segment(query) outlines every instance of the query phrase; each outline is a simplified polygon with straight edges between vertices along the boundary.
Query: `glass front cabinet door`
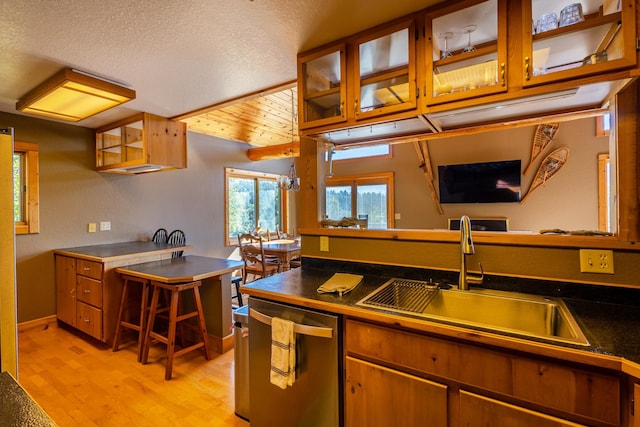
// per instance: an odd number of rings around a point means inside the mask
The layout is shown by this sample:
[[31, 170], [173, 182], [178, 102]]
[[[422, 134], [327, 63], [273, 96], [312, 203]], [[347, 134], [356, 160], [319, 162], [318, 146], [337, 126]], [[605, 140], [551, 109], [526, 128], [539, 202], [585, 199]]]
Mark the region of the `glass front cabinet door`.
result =
[[354, 42], [354, 98], [353, 103], [355, 119], [359, 120], [413, 109], [417, 108], [416, 73], [416, 27], [413, 19], [368, 33]]
[[143, 142], [143, 121], [140, 119], [133, 122], [112, 128], [96, 134], [97, 144], [97, 167], [107, 167], [124, 163], [142, 161], [144, 151]]
[[528, 86], [561, 80], [566, 80], [615, 70], [635, 66], [636, 62], [635, 8], [637, 3], [633, 0], [582, 0], [578, 2], [571, 0], [533, 0], [523, 2], [523, 22], [531, 25], [523, 25], [522, 29], [524, 72], [524, 86]]
[[302, 129], [334, 124], [346, 121], [347, 117], [345, 108], [346, 94], [346, 84], [345, 80], [346, 70], [345, 43], [335, 45], [302, 55], [298, 57], [299, 122]]
[[507, 25], [506, 0], [488, 0], [455, 4], [425, 15], [426, 49], [426, 74], [425, 98], [427, 106], [507, 91], [506, 65], [507, 61]]

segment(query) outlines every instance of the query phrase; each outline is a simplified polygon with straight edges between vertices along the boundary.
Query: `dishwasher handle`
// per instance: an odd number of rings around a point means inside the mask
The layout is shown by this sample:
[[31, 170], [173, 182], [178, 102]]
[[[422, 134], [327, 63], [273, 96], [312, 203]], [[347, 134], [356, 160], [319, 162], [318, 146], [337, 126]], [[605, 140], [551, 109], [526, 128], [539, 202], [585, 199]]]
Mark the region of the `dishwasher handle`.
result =
[[[319, 327], [294, 323], [294, 332], [298, 334], [324, 338], [333, 338], [333, 329], [325, 327]], [[271, 326], [272, 317], [266, 315], [250, 307], [249, 312], [251, 317], [264, 324]]]

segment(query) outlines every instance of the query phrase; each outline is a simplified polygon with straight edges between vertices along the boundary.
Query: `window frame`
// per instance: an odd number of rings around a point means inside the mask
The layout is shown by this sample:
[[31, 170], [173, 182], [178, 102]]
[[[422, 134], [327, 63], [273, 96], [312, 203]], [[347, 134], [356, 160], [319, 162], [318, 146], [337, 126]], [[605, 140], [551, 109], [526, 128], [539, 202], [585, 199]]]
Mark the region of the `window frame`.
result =
[[39, 149], [38, 144], [18, 141], [14, 141], [14, 154], [19, 154], [24, 155], [24, 166], [22, 172], [22, 178], [24, 183], [23, 196], [23, 203], [24, 221], [15, 221], [15, 234], [35, 234], [40, 232], [39, 211]]
[[[344, 176], [338, 176], [326, 177], [325, 184], [325, 201], [326, 199], [326, 192], [329, 187], [336, 186], [351, 186], [352, 208], [352, 213], [353, 217], [357, 217], [357, 191], [358, 185], [377, 184], [385, 184], [387, 187], [387, 229], [395, 228], [394, 197], [394, 172], [379, 172], [377, 173], [363, 174]], [[326, 205], [324, 209], [326, 212]]]
[[[253, 179], [254, 180], [262, 179], [273, 180], [277, 182], [282, 175], [271, 173], [245, 170], [227, 167], [225, 169], [224, 192], [225, 201], [224, 206], [224, 222], [225, 246], [237, 246], [237, 241], [232, 242], [230, 238], [236, 236], [229, 236], [229, 178]], [[288, 214], [287, 210], [288, 202], [288, 197], [287, 192], [279, 188], [280, 194], [280, 231], [284, 232], [288, 232]], [[257, 211], [255, 215], [256, 221], [256, 227], [260, 220], [259, 213], [259, 205], [256, 205]]]

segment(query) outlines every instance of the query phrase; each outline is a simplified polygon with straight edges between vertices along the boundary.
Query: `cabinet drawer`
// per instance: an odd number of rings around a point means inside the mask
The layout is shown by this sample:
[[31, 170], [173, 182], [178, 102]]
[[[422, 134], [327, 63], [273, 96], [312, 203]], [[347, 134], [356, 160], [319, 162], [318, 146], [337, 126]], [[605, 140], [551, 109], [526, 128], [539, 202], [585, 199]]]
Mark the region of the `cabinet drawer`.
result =
[[582, 425], [527, 409], [464, 391], [460, 391], [460, 425], [470, 427], [497, 426], [566, 427], [580, 427]]
[[77, 304], [77, 318], [76, 327], [80, 330], [97, 339], [102, 339], [102, 310], [78, 301]]
[[102, 279], [102, 264], [98, 262], [91, 261], [79, 259], [77, 261], [77, 271], [76, 269], [77, 274], [89, 277], [100, 280]]
[[619, 376], [603, 374], [565, 363], [520, 356], [504, 351], [495, 350], [352, 320], [346, 320], [345, 347], [347, 354], [377, 361], [393, 368], [428, 374], [477, 388], [514, 397], [520, 401], [538, 405], [596, 420], [611, 425], [618, 425], [620, 421], [621, 382]]
[[77, 276], [77, 285], [76, 294], [77, 300], [85, 302], [98, 308], [102, 308], [102, 283], [101, 281], [82, 276]]

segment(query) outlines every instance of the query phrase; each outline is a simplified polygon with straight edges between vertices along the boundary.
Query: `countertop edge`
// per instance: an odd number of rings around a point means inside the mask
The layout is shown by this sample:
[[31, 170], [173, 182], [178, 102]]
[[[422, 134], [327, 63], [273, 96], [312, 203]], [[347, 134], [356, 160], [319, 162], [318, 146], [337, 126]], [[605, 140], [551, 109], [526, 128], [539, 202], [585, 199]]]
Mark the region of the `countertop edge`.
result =
[[170, 253], [178, 251], [188, 250], [194, 248], [190, 245], [186, 245], [184, 246], [178, 246], [169, 248], [148, 250], [149, 251], [139, 251], [118, 255], [105, 257], [101, 257], [85, 254], [71, 250], [63, 249], [54, 249], [53, 252], [55, 254], [74, 257], [75, 258], [84, 259], [89, 261], [102, 262], [115, 261], [136, 256], [152, 254], [159, 254]]

